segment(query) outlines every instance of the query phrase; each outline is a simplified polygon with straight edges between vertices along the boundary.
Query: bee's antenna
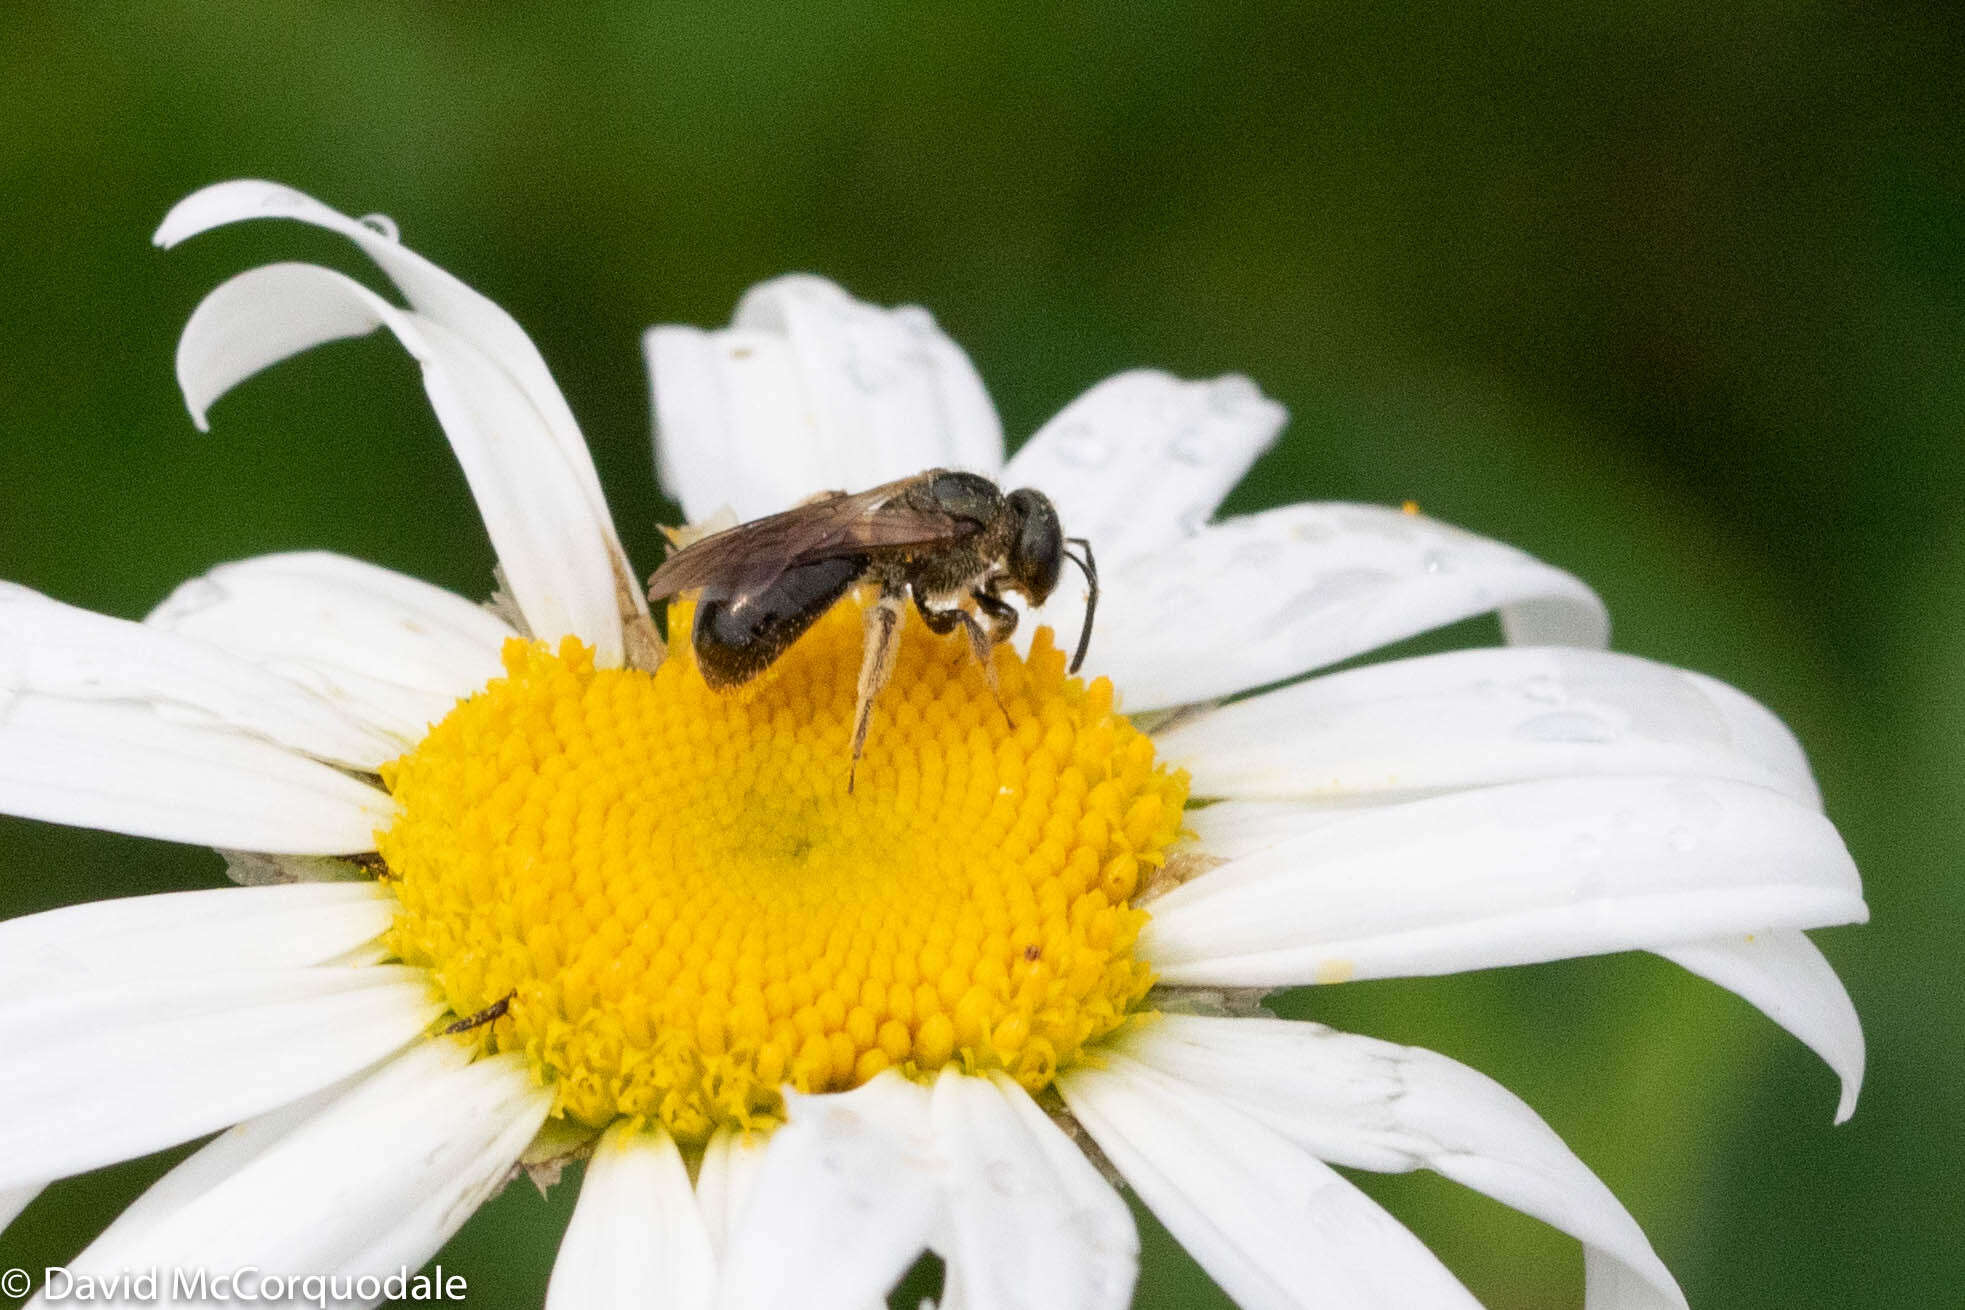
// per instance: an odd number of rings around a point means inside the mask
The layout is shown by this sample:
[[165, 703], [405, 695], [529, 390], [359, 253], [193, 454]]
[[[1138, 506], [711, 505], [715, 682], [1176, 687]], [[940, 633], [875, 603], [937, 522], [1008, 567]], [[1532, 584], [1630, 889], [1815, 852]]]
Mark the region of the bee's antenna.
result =
[[1099, 594], [1099, 582], [1093, 553], [1088, 538], [1066, 538], [1066, 545], [1076, 544], [1083, 549], [1083, 559], [1066, 549], [1063, 554], [1081, 569], [1088, 581], [1087, 603], [1080, 637], [1068, 671], [1072, 674], [1077, 673], [1087, 653]]

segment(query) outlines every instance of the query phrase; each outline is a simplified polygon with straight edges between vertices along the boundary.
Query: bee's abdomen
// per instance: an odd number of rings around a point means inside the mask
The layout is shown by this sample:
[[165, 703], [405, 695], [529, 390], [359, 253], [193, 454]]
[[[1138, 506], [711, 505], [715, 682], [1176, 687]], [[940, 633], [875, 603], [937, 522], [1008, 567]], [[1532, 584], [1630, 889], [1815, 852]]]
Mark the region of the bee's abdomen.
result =
[[695, 612], [692, 642], [699, 666], [708, 685], [720, 689], [745, 683], [768, 667], [867, 571], [870, 561], [863, 555], [820, 560], [792, 567], [765, 588], [735, 596], [700, 601]]

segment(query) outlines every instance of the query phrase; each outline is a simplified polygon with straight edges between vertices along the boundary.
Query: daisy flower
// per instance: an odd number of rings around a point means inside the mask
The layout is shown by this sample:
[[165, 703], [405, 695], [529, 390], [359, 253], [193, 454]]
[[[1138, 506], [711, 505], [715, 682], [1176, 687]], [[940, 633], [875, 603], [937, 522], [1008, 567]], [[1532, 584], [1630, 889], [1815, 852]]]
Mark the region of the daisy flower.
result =
[[[1251, 383], [1128, 372], [1093, 387], [1007, 459], [997, 417], [969, 361], [921, 309], [879, 310], [809, 276], [755, 287], [726, 330], [649, 333], [661, 479], [692, 521], [735, 521], [943, 465], [1042, 490], [1098, 551], [1105, 587], [1087, 678], [1069, 677], [1046, 622], [1075, 632], [1083, 595], [1062, 593], [993, 656], [1002, 708], [964, 642], [910, 623], [852, 792], [845, 785], [862, 601], [840, 603], [752, 684], [709, 691], [684, 641], [663, 651], [572, 415], [527, 336], [499, 309], [371, 224], [269, 183], [229, 182], [192, 195], [164, 220], [163, 246], [242, 218], [292, 218], [344, 234], [382, 268], [406, 307], [324, 267], [277, 263], [220, 285], [188, 321], [177, 370], [194, 419], [233, 385], [307, 346], [386, 328], [414, 355], [501, 560], [502, 596], [489, 608], [355, 559], [313, 552], [241, 560], [185, 584], [141, 624], [87, 613], [17, 587], [0, 595], [0, 811], [219, 848], [241, 886], [79, 905], [0, 924], [0, 1222], [52, 1180], [217, 1133], [129, 1207], [70, 1266], [77, 1276], [150, 1268], [321, 1278], [332, 1303], [375, 1304], [520, 1168], [586, 1156], [579, 1200], [551, 1278], [550, 1306], [871, 1306], [926, 1249], [944, 1257], [947, 1306], [1123, 1307], [1136, 1282], [1137, 1234], [1117, 1186], [1130, 1186], [1230, 1296], [1246, 1306], [1472, 1306], [1472, 1298], [1430, 1251], [1333, 1168], [1439, 1171], [1580, 1239], [1591, 1309], [1684, 1306], [1673, 1279], [1618, 1201], [1520, 1099], [1444, 1056], [1263, 1014], [1258, 997], [1281, 988], [1650, 949], [1742, 995], [1824, 1056], [1852, 1110], [1864, 1057], [1854, 1009], [1804, 929], [1864, 919], [1859, 880], [1789, 732], [1752, 699], [1702, 676], [1607, 652], [1604, 608], [1581, 581], [1508, 547], [1393, 508], [1307, 503], [1215, 522], [1214, 509], [1285, 421]], [[1439, 625], [1492, 611], [1510, 643], [1288, 680]]]

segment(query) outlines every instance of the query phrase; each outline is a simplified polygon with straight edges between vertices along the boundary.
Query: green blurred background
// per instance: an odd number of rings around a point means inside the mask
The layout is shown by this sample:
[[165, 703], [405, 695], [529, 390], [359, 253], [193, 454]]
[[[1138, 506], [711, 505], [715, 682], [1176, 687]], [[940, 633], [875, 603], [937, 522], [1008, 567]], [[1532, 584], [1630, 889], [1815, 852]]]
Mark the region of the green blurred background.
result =
[[[1763, 699], [1800, 733], [1867, 882], [1873, 925], [1820, 935], [1866, 1020], [1870, 1076], [1855, 1120], [1832, 1129], [1833, 1080], [1815, 1058], [1740, 1001], [1646, 956], [1298, 993], [1287, 1011], [1444, 1051], [1494, 1075], [1534, 1104], [1631, 1207], [1698, 1307], [1956, 1306], [1965, 1272], [1959, 934], [1965, 781], [1965, 469], [1957, 453], [1965, 407], [1965, 21], [1952, 5], [1538, 3], [1477, 15], [1456, 4], [767, 5], [9, 4], [0, 10], [0, 487], [0, 575], [107, 613], [139, 616], [188, 574], [259, 551], [329, 546], [482, 595], [493, 559], [407, 359], [381, 338], [310, 353], [220, 403], [210, 437], [194, 433], [171, 380], [176, 333], [200, 295], [232, 272], [278, 257], [361, 265], [337, 242], [286, 223], [223, 232], [165, 257], [148, 235], [177, 197], [232, 175], [284, 179], [349, 212], [387, 211], [410, 243], [509, 308], [536, 339], [585, 427], [631, 553], [647, 569], [674, 509], [654, 490], [638, 332], [653, 321], [722, 322], [749, 283], [791, 268], [825, 272], [868, 299], [925, 303], [976, 359], [1016, 441], [1091, 382], [1131, 365], [1248, 373], [1291, 408], [1294, 423], [1229, 508], [1308, 498], [1417, 499], [1431, 514], [1519, 544], [1590, 579], [1612, 606], [1617, 648], [1708, 671]], [[1580, 1306], [1581, 1257], [1568, 1239], [1430, 1175], [1365, 1181], [1494, 1308]], [[219, 880], [211, 853], [0, 819], [0, 914]], [[574, 1193], [512, 1187], [444, 1252], [483, 1306], [536, 1305]], [[55, 1185], [0, 1242], [0, 1266], [59, 1263], [181, 1152]], [[1220, 1294], [1150, 1223], [1140, 1306], [1214, 1305]]]

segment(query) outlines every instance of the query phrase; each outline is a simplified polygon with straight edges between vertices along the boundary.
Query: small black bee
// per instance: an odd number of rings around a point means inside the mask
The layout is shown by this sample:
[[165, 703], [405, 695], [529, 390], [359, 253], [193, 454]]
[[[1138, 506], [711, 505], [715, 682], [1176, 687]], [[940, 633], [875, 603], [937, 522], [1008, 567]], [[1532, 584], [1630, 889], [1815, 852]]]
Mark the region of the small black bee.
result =
[[868, 731], [872, 703], [890, 675], [905, 600], [910, 595], [925, 624], [939, 635], [963, 627], [994, 691], [990, 651], [1014, 632], [1020, 615], [1000, 594], [1007, 588], [1039, 606], [1056, 588], [1064, 558], [1079, 566], [1089, 584], [1086, 613], [1070, 671], [1076, 673], [1087, 651], [1098, 594], [1097, 572], [1088, 540], [1064, 537], [1054, 505], [1040, 492], [1025, 488], [1005, 494], [991, 481], [975, 474], [937, 469], [853, 494], [832, 491], [794, 508], [701, 539], [674, 554], [648, 581], [651, 602], [700, 588], [692, 639], [707, 684], [719, 690], [744, 683], [765, 669], [856, 583], [878, 583], [879, 600], [867, 613], [864, 654], [859, 676], [852, 760], [856, 766]]

